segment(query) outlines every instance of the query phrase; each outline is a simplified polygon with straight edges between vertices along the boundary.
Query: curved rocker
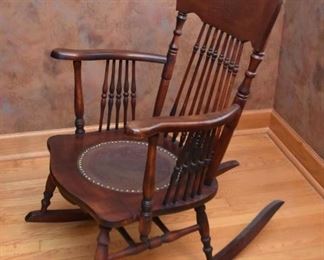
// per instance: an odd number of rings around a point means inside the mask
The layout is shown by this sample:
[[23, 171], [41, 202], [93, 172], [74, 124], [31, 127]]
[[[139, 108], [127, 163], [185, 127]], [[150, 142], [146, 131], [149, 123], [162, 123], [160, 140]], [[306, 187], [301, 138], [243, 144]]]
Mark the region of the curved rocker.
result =
[[46, 223], [51, 222], [55, 223], [56, 222], [66, 222], [79, 221], [92, 219], [90, 215], [86, 213], [79, 209], [63, 209], [61, 210], [51, 210], [41, 211], [41, 210], [29, 212], [26, 216], [25, 219], [26, 222], [44, 222]]
[[235, 238], [212, 258], [214, 260], [219, 260], [232, 259], [240, 253], [258, 234], [270, 220], [277, 211], [285, 202], [280, 200], [275, 200], [269, 204], [254, 218], [250, 224], [243, 229], [239, 235]]

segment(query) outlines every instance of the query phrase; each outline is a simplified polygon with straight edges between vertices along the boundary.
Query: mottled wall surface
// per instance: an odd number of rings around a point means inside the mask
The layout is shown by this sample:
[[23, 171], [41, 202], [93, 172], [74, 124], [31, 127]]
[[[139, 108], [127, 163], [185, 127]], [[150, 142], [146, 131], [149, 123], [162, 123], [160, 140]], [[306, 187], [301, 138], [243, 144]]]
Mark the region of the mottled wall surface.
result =
[[278, 84], [275, 99], [275, 108], [279, 113], [303, 138], [307, 142], [314, 148], [316, 152], [324, 158], [324, 0], [286, 0], [286, 13], [285, 17], [279, 71]]
[[[26, 0], [22, 1], [0, 0], [0, 133], [8, 133], [66, 127], [73, 126], [73, 75], [71, 62], [54, 60], [49, 57], [51, 49], [58, 47], [75, 48], [112, 48], [138, 50], [165, 54], [171, 37], [175, 22], [175, 0], [100, 0], [96, 1], [84, 0], [57, 0], [53, 1], [45, 0]], [[259, 76], [255, 81], [252, 95], [248, 105], [249, 109], [270, 108], [273, 104], [275, 85], [277, 79], [278, 57], [281, 38], [282, 14], [271, 36], [267, 51], [267, 57], [259, 71]], [[83, 76], [86, 110], [85, 117], [88, 124], [97, 123], [99, 108], [100, 92], [103, 78], [104, 68], [104, 62], [86, 62], [83, 67]], [[151, 115], [154, 100], [159, 82], [162, 66], [143, 64], [138, 70], [138, 116], [143, 117]], [[180, 47], [187, 50], [180, 52], [174, 82], [165, 105], [170, 106], [178, 83], [182, 74], [177, 72], [182, 71], [188, 60], [197, 31], [199, 27], [196, 23], [199, 19], [195, 18], [189, 20], [185, 28], [185, 38]], [[249, 48], [244, 56], [248, 56]]]

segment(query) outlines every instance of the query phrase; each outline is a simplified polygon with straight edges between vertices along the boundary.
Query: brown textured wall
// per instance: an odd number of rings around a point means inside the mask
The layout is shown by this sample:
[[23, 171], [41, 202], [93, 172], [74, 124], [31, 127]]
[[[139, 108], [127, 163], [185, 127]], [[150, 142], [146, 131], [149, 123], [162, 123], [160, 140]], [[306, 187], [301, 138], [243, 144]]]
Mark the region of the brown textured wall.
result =
[[316, 152], [324, 158], [324, 0], [286, 0], [285, 7], [286, 12], [284, 24], [279, 70], [279, 75], [277, 88], [275, 98], [275, 108], [279, 113], [303, 138], [307, 142], [314, 148]]
[[[121, 1], [59, 0], [52, 1], [28, 0], [21, 1], [1, 0], [0, 6], [0, 133], [7, 133], [68, 127], [73, 125], [73, 84], [72, 63], [65, 61], [57, 61], [49, 58], [50, 50], [56, 47], [83, 48], [118, 48], [140, 50], [165, 54], [170, 40], [175, 21], [175, 0], [125, 0]], [[248, 107], [249, 109], [270, 108], [273, 104], [275, 85], [277, 78], [277, 72], [282, 23], [282, 14], [279, 19], [271, 36], [267, 51], [267, 57], [259, 72]], [[102, 62], [89, 62], [84, 64], [84, 87], [87, 123], [97, 123], [100, 91], [103, 78], [104, 67]], [[161, 72], [161, 65], [143, 65], [138, 71], [139, 108], [138, 113], [140, 117], [149, 116], [151, 112]], [[197, 29], [193, 19], [185, 26], [185, 33], [190, 37], [182, 42], [181, 47], [189, 49], [185, 52], [180, 53], [177, 71], [182, 70], [187, 61], [194, 39], [190, 38]], [[175, 88], [172, 88], [166, 105], [170, 104]], [[175, 82], [179, 82], [180, 73], [175, 73]]]

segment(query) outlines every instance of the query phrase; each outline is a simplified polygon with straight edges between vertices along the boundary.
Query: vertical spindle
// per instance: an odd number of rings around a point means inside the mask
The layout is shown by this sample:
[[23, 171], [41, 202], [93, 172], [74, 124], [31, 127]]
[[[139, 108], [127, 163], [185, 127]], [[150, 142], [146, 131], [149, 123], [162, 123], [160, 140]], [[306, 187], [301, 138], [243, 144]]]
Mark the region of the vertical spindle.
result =
[[[192, 115], [194, 112], [195, 106], [198, 99], [199, 94], [201, 89], [202, 89], [202, 85], [206, 72], [211, 56], [212, 55], [215, 42], [216, 40], [217, 30], [215, 27], [211, 43], [209, 49], [208, 49], [204, 64], [202, 70], [200, 74], [200, 76], [192, 102], [189, 112], [189, 115]], [[199, 103], [198, 106], [197, 110], [200, 109], [201, 103]]]
[[221, 101], [222, 92], [224, 91], [223, 87], [226, 74], [228, 71], [228, 69], [230, 61], [230, 55], [232, 51], [234, 41], [234, 37], [231, 36], [229, 41], [229, 45], [226, 51], [225, 60], [224, 60], [222, 72], [220, 78], [218, 85], [217, 93], [216, 94], [214, 104], [212, 110], [214, 113], [219, 105], [220, 100]]
[[178, 92], [173, 106], [170, 113], [170, 116], [174, 116], [176, 113], [177, 108], [179, 103], [180, 98], [182, 93], [188, 76], [193, 62], [197, 52], [198, 51], [200, 47], [200, 43], [204, 32], [205, 31], [206, 23], [204, 23], [200, 31], [196, 42], [193, 48], [193, 50], [187, 67], [183, 78]]
[[236, 58], [234, 65], [233, 70], [231, 81], [229, 84], [229, 90], [227, 94], [225, 106], [223, 107], [227, 107], [229, 103], [230, 94], [231, 94], [235, 79], [239, 69], [239, 63], [242, 55], [243, 49], [244, 44], [241, 41], [237, 57]]
[[132, 115], [132, 120], [135, 120], [136, 104], [136, 65], [135, 61], [132, 61], [132, 75], [131, 92], [131, 97]]
[[219, 111], [223, 109], [225, 104], [226, 104], [226, 99], [228, 95], [229, 91], [229, 87], [230, 79], [232, 75], [234, 69], [236, 56], [238, 51], [238, 46], [239, 48], [240, 41], [236, 39], [231, 57], [229, 60], [228, 70], [225, 81], [223, 89], [221, 95], [219, 103], [217, 107], [217, 111], [218, 109]]
[[206, 114], [208, 110], [209, 112], [209, 108], [214, 91], [217, 90], [216, 93], [216, 97], [218, 94], [218, 88], [216, 85], [216, 83], [218, 79], [220, 70], [222, 66], [224, 61], [225, 53], [228, 43], [230, 37], [227, 33], [222, 43], [222, 46], [220, 54], [217, 61], [217, 64], [210, 90], [208, 97], [207, 103], [205, 108]]
[[[218, 30], [215, 30], [214, 34], [214, 38], [212, 42], [211, 48], [209, 51], [209, 55], [211, 58], [211, 60], [206, 77], [202, 90], [198, 105], [197, 107], [196, 114], [200, 114], [201, 108], [202, 110], [203, 103], [207, 90], [208, 85], [213, 67], [216, 59], [220, 41], [220, 37], [222, 34], [222, 32]], [[214, 44], [216, 40], [216, 35], [218, 33], [217, 37], [218, 37], [215, 47]]]
[[[179, 115], [182, 116], [185, 114], [187, 106], [189, 102], [190, 96], [195, 84], [196, 77], [197, 77], [200, 66], [201, 63], [205, 53], [206, 53], [207, 47], [208, 42], [213, 28], [211, 25], [209, 25], [202, 47], [201, 47], [197, 63], [190, 81], [187, 92], [182, 105]], [[186, 135], [186, 133], [182, 133], [181, 135], [180, 142], [180, 147], [181, 145], [185, 139]], [[178, 135], [178, 133], [174, 133], [172, 139], [174, 143]]]
[[75, 126], [76, 128], [75, 133], [78, 135], [83, 134], [85, 133], [84, 126], [84, 117], [83, 119], [84, 113], [84, 105], [82, 89], [81, 70], [81, 61], [75, 61], [73, 62], [74, 72], [75, 83], [74, 94], [74, 107], [76, 119], [75, 120]]
[[103, 121], [104, 113], [105, 109], [107, 100], [108, 82], [109, 63], [109, 60], [106, 61], [105, 71], [104, 80], [102, 88], [101, 102], [100, 111], [99, 131], [100, 133], [102, 130]]
[[116, 62], [117, 61], [113, 60], [112, 69], [111, 82], [109, 90], [108, 110], [107, 125], [107, 130], [111, 129], [110, 128], [112, 112], [114, 99], [115, 85], [115, 68]]
[[130, 61], [126, 60], [125, 65], [125, 73], [124, 90], [123, 97], [124, 115], [124, 128], [126, 132], [127, 118], [128, 110], [128, 106], [129, 88], [129, 62]]
[[116, 109], [115, 126], [116, 131], [119, 127], [119, 117], [121, 104], [121, 100], [122, 84], [122, 60], [119, 60], [118, 77], [116, 91]]
[[166, 205], [169, 203], [171, 197], [171, 193], [174, 191], [175, 187], [176, 184], [179, 179], [179, 175], [180, 175], [182, 170], [182, 166], [180, 161], [178, 157], [178, 159], [176, 165], [171, 176], [170, 183], [169, 181], [169, 186], [167, 190], [166, 194], [164, 198], [163, 204]]
[[189, 162], [189, 167], [188, 176], [185, 189], [184, 192], [183, 198], [184, 202], [192, 193], [194, 188], [194, 181], [199, 171], [199, 164], [198, 162], [200, 158], [202, 150], [202, 144], [204, 136], [205, 135], [201, 132], [195, 132], [191, 149], [190, 157]]
[[200, 50], [200, 52], [198, 60], [189, 85], [188, 90], [183, 103], [180, 113], [181, 116], [184, 115], [190, 98], [193, 87], [195, 83], [196, 77], [197, 77], [201, 62], [203, 58], [205, 53], [206, 53], [207, 45], [213, 27], [211, 26], [210, 25], [206, 34], [204, 42], [202, 47]]

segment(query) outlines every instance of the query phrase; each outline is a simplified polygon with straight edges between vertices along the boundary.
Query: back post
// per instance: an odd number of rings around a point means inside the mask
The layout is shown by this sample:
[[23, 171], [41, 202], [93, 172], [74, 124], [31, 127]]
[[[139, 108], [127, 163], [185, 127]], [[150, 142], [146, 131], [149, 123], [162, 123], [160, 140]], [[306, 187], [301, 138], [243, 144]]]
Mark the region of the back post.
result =
[[182, 30], [185, 22], [187, 18], [187, 14], [182, 12], [178, 12], [177, 18], [176, 27], [174, 31], [172, 40], [169, 46], [167, 57], [167, 62], [164, 66], [164, 67], [160, 84], [154, 108], [153, 116], [159, 116], [161, 113], [169, 86], [172, 77], [175, 64], [178, 51], [178, 45], [179, 39], [182, 34]]
[[254, 50], [252, 54], [251, 54], [249, 66], [246, 72], [245, 71], [245, 76], [243, 81], [239, 87], [237, 93], [233, 102], [241, 106], [242, 111], [245, 106], [247, 100], [250, 93], [251, 84], [257, 73], [256, 74], [257, 69], [264, 58], [265, 54], [264, 52], [259, 52], [255, 50]]

